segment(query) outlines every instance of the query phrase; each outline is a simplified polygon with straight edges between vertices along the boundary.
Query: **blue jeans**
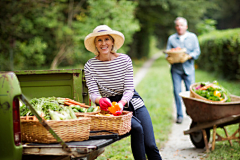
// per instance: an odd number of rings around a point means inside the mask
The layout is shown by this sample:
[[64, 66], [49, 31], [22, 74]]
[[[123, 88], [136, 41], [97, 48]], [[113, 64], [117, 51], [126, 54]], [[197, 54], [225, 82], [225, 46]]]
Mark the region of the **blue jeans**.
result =
[[135, 116], [133, 116], [132, 121], [131, 127], [132, 127], [130, 132], [131, 134], [131, 146], [133, 155], [135, 160], [146, 160], [146, 156], [147, 154], [148, 160], [161, 160], [161, 157], [158, 149], [156, 145], [155, 140], [152, 123], [149, 113], [146, 107], [144, 106], [136, 110], [135, 111]]
[[[162, 160], [158, 149], [156, 145], [155, 140], [153, 128], [151, 118], [147, 109], [145, 105], [135, 110], [134, 111], [134, 107], [132, 103], [129, 103], [129, 107], [123, 109], [125, 110], [133, 112], [133, 116], [131, 120], [131, 132], [130, 130], [131, 138], [131, 147], [134, 159], [137, 160], [146, 160], [146, 154], [148, 159], [149, 160]], [[108, 97], [111, 101], [115, 101], [117, 102], [121, 99], [122, 95], [118, 95], [114, 96]], [[134, 90], [134, 94], [133, 97], [137, 98], [141, 98], [139, 94]]]
[[190, 85], [194, 83], [195, 81], [195, 72], [191, 73], [190, 75], [186, 75], [184, 72], [182, 73], [171, 70], [172, 79], [173, 85], [173, 90], [175, 101], [177, 113], [177, 118], [179, 117], [183, 117], [181, 98], [179, 95], [179, 93], [180, 93], [182, 89], [181, 90], [182, 81], [183, 79], [186, 89], [186, 91], [189, 91], [190, 89]]

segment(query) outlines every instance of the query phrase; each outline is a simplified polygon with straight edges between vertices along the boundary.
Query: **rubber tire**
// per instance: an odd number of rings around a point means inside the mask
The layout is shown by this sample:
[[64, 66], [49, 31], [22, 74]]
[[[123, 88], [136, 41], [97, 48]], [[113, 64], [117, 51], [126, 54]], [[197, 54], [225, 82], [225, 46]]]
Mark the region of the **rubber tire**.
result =
[[[204, 148], [205, 146], [203, 134], [201, 130], [191, 133], [190, 134], [190, 138], [192, 142], [196, 148]], [[207, 135], [207, 139], [209, 143], [210, 135], [210, 129], [205, 129]], [[190, 129], [197, 125], [197, 124], [196, 122], [192, 122], [190, 126]]]

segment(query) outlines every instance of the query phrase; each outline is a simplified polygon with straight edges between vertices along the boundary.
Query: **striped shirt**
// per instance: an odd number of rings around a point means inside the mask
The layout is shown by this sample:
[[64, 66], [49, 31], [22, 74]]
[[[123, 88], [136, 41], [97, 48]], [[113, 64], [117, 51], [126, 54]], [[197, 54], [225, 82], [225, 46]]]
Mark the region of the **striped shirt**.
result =
[[84, 69], [85, 77], [88, 88], [89, 96], [93, 103], [97, 97], [107, 97], [119, 95], [123, 95], [123, 96], [121, 100], [126, 100], [127, 102], [131, 101], [135, 109], [142, 107], [144, 103], [141, 98], [132, 98], [134, 93], [133, 72], [132, 62], [130, 57], [129, 56], [124, 54], [120, 54], [118, 57], [111, 61], [101, 61], [95, 58], [93, 58], [89, 59], [87, 63], [85, 64]]

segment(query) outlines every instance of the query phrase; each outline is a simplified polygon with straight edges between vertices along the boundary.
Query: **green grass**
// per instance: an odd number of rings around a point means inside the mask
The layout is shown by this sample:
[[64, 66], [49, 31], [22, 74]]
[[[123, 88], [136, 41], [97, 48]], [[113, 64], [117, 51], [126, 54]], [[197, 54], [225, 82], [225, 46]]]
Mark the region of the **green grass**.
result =
[[[170, 73], [170, 69], [168, 64], [162, 55], [160, 58], [156, 60], [150, 69], [145, 77], [138, 85], [136, 89], [142, 97], [149, 112], [151, 116], [157, 145], [160, 150], [166, 141], [170, 132], [173, 120], [172, 115], [173, 108], [172, 107], [173, 103], [172, 84]], [[100, 160], [133, 160], [130, 144], [130, 136], [105, 148], [105, 152], [96, 159]], [[220, 142], [216, 142], [216, 146], [214, 151], [211, 151], [205, 155], [202, 159], [207, 160], [217, 160], [221, 159], [228, 160], [239, 160], [240, 154], [240, 145], [234, 141], [233, 147], [230, 146], [228, 141], [222, 141]], [[229, 81], [222, 79], [215, 74], [203, 71], [196, 69], [196, 82], [207, 81], [212, 81], [216, 80], [232, 94], [240, 96], [240, 82], [236, 81]], [[234, 124], [226, 127], [230, 136], [237, 130], [238, 125]], [[134, 68], [134, 72], [138, 71], [142, 65], [144, 61], [138, 60], [140, 61], [133, 61]], [[222, 129], [218, 128], [217, 133], [223, 136], [225, 135]]]
[[[155, 61], [143, 80], [139, 83], [136, 89], [143, 99], [151, 117], [153, 125], [157, 146], [160, 150], [168, 138], [168, 134], [170, 133], [173, 120], [172, 117], [172, 113], [173, 97], [171, 83], [172, 85], [170, 74], [169, 66], [164, 57], [162, 57]], [[130, 144], [130, 137], [121, 140], [105, 148], [105, 152], [96, 159], [100, 160], [133, 160]], [[135, 69], [138, 70], [139, 66], [135, 66], [133, 62], [133, 64]], [[137, 63], [142, 63], [141, 61]]]

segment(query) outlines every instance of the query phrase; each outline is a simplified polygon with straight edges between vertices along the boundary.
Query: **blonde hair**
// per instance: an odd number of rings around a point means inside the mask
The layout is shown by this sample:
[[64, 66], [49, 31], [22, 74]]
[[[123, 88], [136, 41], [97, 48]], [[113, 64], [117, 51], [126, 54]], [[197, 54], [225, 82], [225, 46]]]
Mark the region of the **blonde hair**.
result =
[[[117, 46], [116, 46], [114, 38], [110, 35], [108, 35], [113, 42], [112, 50], [110, 50], [114, 53], [118, 52], [117, 51]], [[99, 51], [98, 51], [97, 47], [95, 47], [95, 51], [93, 52], [97, 57], [99, 55]], [[96, 43], [96, 38], [98, 37], [95, 37], [94, 42], [95, 45]]]

